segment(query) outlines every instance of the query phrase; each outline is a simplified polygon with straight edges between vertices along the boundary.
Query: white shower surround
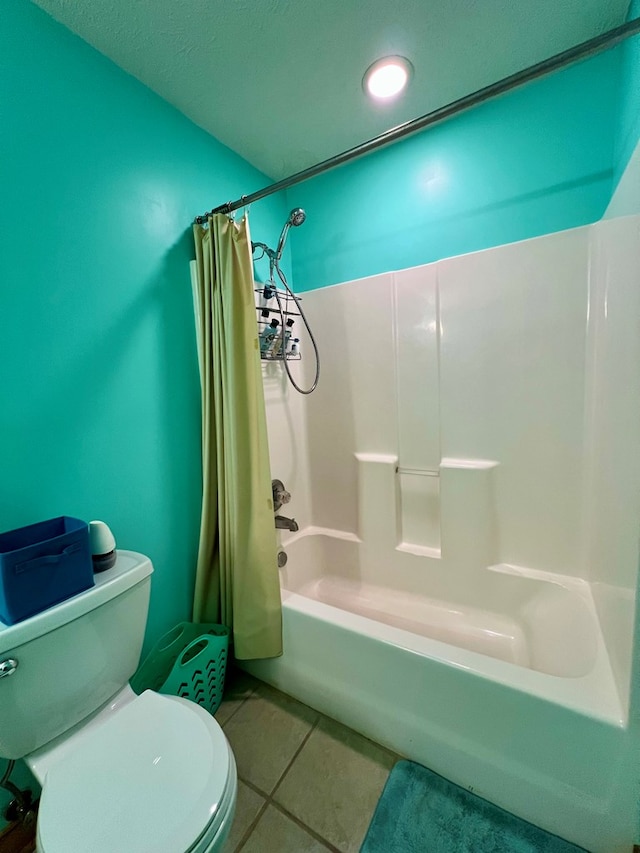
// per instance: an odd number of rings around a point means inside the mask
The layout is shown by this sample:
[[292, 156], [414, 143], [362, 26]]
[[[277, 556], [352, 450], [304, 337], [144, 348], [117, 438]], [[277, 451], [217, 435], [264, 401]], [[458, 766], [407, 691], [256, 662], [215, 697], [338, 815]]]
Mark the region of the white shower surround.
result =
[[635, 829], [635, 793], [628, 713], [640, 511], [639, 389], [640, 319], [640, 217], [632, 216], [305, 294], [305, 305], [323, 354], [323, 375], [317, 392], [306, 400], [288, 392], [273, 364], [265, 377], [273, 474], [284, 479], [294, 496], [290, 507], [303, 530], [285, 545], [291, 560], [283, 574], [285, 655], [279, 660], [250, 665], [252, 671], [286, 691], [529, 820], [598, 853], [627, 851]]

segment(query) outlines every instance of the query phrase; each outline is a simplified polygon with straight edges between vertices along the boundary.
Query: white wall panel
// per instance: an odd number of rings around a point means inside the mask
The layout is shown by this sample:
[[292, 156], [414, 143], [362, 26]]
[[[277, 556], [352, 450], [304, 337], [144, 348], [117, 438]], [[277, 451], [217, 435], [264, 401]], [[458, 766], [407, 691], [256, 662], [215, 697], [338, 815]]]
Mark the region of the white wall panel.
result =
[[588, 356], [588, 377], [586, 406], [584, 537], [587, 562], [595, 600], [621, 697], [625, 701], [628, 694], [639, 553], [640, 517], [640, 216], [605, 220], [593, 227], [590, 271], [591, 303]]
[[585, 336], [587, 312], [587, 271], [589, 228], [582, 228], [443, 261], [438, 266], [441, 319], [440, 407], [443, 456], [493, 459], [501, 463], [495, 478], [501, 559], [506, 562], [572, 575], [582, 574], [580, 543]]
[[[281, 363], [262, 361], [262, 367], [272, 478], [281, 479], [292, 496], [291, 502], [281, 509], [281, 514], [295, 518], [301, 528], [311, 523], [311, 483], [306, 423], [306, 408], [303, 397], [293, 390], [286, 379]], [[301, 379], [300, 364], [293, 362], [291, 366], [294, 377], [299, 383]]]
[[401, 467], [417, 469], [438, 469], [440, 459], [439, 371], [438, 366], [438, 320], [437, 265], [431, 264], [394, 273], [396, 312], [396, 351], [398, 402], [399, 461]]

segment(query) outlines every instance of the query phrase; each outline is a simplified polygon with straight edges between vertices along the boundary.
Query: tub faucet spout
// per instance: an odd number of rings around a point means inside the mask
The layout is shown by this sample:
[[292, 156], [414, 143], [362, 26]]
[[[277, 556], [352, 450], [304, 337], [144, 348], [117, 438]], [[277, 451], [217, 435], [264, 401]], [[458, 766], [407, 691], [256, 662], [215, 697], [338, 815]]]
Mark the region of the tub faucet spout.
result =
[[275, 525], [277, 529], [286, 529], [292, 532], [295, 532], [299, 530], [299, 527], [295, 519], [291, 519], [280, 515], [275, 515]]

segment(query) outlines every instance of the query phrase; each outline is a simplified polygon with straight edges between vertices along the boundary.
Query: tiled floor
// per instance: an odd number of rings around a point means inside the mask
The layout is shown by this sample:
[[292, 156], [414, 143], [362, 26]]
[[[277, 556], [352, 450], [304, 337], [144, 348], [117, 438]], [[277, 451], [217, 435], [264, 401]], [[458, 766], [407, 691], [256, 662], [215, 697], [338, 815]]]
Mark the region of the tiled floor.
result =
[[224, 853], [358, 853], [372, 815], [390, 770], [398, 756], [329, 718], [239, 671], [228, 676], [225, 698], [216, 715], [233, 749], [238, 768], [239, 786], [235, 820]]

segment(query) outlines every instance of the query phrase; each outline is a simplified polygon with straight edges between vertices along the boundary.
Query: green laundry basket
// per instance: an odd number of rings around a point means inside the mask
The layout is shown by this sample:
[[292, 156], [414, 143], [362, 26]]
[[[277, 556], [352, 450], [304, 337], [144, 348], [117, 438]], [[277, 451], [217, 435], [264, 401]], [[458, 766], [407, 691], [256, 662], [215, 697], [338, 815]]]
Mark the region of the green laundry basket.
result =
[[202, 706], [212, 714], [217, 710], [222, 700], [228, 652], [229, 629], [219, 624], [182, 622], [162, 637], [156, 644], [130, 681], [133, 691], [138, 694], [149, 688], [163, 694], [175, 695], [188, 699]]

